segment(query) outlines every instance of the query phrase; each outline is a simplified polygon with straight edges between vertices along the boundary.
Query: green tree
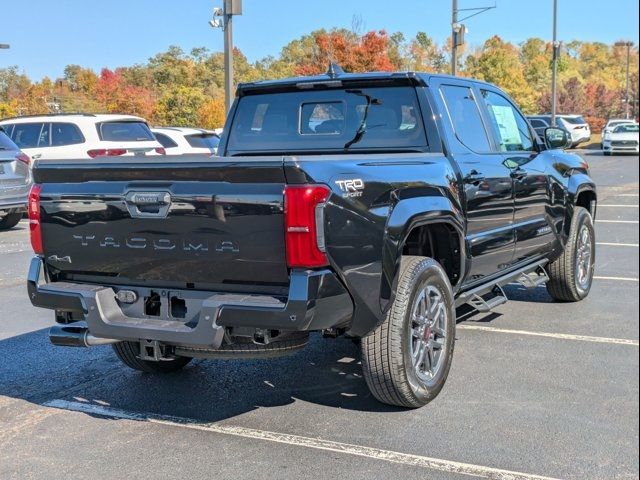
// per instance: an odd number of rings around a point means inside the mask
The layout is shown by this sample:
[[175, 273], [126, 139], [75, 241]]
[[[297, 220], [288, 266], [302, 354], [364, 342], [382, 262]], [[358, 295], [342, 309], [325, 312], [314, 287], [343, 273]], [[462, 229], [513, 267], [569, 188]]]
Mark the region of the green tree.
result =
[[168, 126], [179, 126], [183, 127], [198, 126], [200, 115], [200, 110], [208, 99], [201, 90], [192, 87], [184, 86], [178, 86], [167, 89], [158, 102], [156, 116], [160, 124]]
[[535, 90], [526, 82], [523, 66], [521, 62], [518, 49], [510, 43], [503, 41], [499, 36], [494, 36], [485, 42], [481, 50], [474, 55], [470, 55], [467, 60], [465, 73], [470, 76], [478, 78], [497, 85], [504, 89], [518, 104], [526, 113], [535, 113], [537, 96]]

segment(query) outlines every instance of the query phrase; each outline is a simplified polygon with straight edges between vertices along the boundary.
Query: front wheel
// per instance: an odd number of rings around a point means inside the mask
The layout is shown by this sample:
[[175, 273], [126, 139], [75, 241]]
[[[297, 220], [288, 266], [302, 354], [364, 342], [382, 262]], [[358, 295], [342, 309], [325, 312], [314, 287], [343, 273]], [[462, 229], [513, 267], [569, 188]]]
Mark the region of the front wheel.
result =
[[552, 298], [559, 301], [570, 302], [576, 302], [585, 299], [590, 291], [594, 275], [595, 253], [595, 234], [592, 217], [587, 209], [580, 207], [576, 207], [572, 219], [569, 237], [563, 253], [559, 258], [549, 265], [548, 271], [550, 279], [547, 285], [547, 289]]
[[424, 257], [407, 256], [402, 259], [399, 281], [395, 299], [382, 324], [362, 339], [361, 346], [363, 371], [366, 382], [374, 397], [384, 403], [401, 407], [416, 408], [424, 406], [436, 397], [444, 386], [451, 366], [455, 339], [455, 313], [452, 287], [444, 270], [435, 260]]

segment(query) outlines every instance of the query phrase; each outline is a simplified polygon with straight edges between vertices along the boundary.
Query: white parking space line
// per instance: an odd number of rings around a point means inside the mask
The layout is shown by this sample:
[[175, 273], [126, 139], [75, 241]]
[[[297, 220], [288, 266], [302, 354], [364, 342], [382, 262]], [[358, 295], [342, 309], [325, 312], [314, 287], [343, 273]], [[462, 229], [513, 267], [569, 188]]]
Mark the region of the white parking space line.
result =
[[636, 283], [640, 281], [640, 279], [636, 278], [625, 277], [605, 276], [594, 276], [595, 281], [596, 280], [606, 280], [613, 281], [632, 282], [636, 282]]
[[625, 247], [632, 247], [636, 248], [640, 247], [640, 244], [622, 243], [600, 242], [597, 242], [596, 245], [601, 246]]
[[369, 458], [414, 467], [421, 467], [426, 469], [456, 474], [467, 475], [495, 480], [554, 480], [547, 477], [451, 461], [344, 443], [321, 439], [254, 429], [224, 425], [213, 423], [205, 423], [186, 418], [146, 413], [131, 412], [104, 406], [63, 400], [54, 400], [45, 403], [43, 406], [111, 418], [144, 422], [234, 436], [307, 448], [335, 452], [343, 454]]
[[599, 207], [598, 208], [604, 207], [607, 208], [640, 208], [639, 205], [632, 205], [612, 204], [601, 204], [597, 206]]
[[631, 346], [639, 346], [639, 342], [635, 340], [624, 339], [616, 338], [598, 337], [578, 335], [544, 332], [540, 332], [521, 330], [517, 330], [489, 327], [464, 324], [466, 325], [459, 325], [455, 328], [463, 330], [471, 330], [518, 335], [536, 336], [543, 337], [566, 340], [582, 341], [586, 342], [612, 344]]
[[602, 223], [621, 224], [639, 224], [639, 221], [635, 221], [627, 220], [629, 221], [621, 220], [596, 220], [596, 223]]

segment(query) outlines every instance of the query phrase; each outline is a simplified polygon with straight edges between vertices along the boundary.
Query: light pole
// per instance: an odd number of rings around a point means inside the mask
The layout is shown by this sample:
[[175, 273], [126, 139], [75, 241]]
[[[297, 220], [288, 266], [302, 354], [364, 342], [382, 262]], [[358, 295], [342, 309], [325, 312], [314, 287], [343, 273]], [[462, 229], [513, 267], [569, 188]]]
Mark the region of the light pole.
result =
[[[225, 80], [225, 107], [227, 112], [230, 110], [234, 94], [234, 79], [233, 56], [233, 39], [232, 30], [233, 16], [242, 14], [242, 0], [224, 0], [223, 8], [214, 8], [213, 14], [214, 18], [208, 23], [214, 28], [221, 28], [224, 33], [224, 58]], [[215, 17], [222, 17], [221, 21]]]
[[[458, 6], [458, 0], [452, 0], [452, 44], [451, 67], [451, 71], [454, 76], [457, 74], [457, 48], [465, 44], [464, 36], [466, 32], [466, 28], [461, 22], [492, 9], [496, 8], [495, 4], [489, 7], [483, 7], [459, 9]], [[461, 20], [458, 15], [461, 12], [474, 12], [463, 18]]]
[[625, 118], [628, 119], [630, 118], [629, 100], [630, 78], [630, 51], [634, 44], [629, 41], [624, 42], [616, 42], [614, 45], [617, 47], [626, 47], [627, 49], [626, 69], [625, 108]]
[[560, 52], [560, 45], [557, 39], [557, 7], [558, 1], [554, 0], [553, 7], [553, 45], [552, 68], [552, 88], [551, 99], [552, 103], [551, 110], [552, 108], [551, 117], [551, 125], [555, 127], [556, 126], [557, 106], [557, 75], [558, 59]]

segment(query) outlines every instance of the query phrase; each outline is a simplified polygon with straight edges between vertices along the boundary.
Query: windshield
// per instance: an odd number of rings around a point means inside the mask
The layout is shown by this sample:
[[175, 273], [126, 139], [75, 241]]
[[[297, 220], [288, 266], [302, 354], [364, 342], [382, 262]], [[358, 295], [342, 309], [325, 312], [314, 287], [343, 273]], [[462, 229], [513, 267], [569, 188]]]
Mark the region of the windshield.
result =
[[100, 139], [104, 141], [134, 142], [135, 141], [152, 141], [156, 140], [147, 124], [143, 122], [133, 121], [115, 121], [113, 122], [103, 122], [98, 125], [98, 131]]
[[340, 152], [370, 149], [399, 150], [424, 150], [428, 146], [415, 90], [411, 87], [378, 87], [357, 89], [331, 89], [316, 91], [297, 91], [280, 93], [248, 95], [240, 98], [230, 131], [228, 149], [231, 156], [244, 153], [277, 152]]
[[635, 133], [639, 132], [639, 126], [635, 124], [623, 124], [614, 128], [614, 133]]

